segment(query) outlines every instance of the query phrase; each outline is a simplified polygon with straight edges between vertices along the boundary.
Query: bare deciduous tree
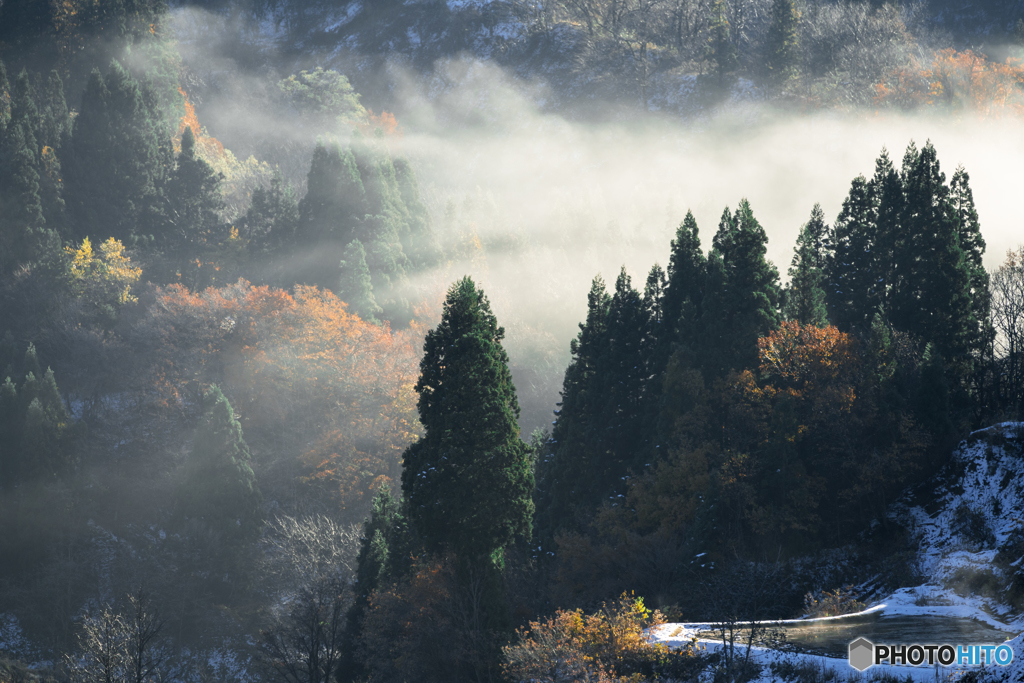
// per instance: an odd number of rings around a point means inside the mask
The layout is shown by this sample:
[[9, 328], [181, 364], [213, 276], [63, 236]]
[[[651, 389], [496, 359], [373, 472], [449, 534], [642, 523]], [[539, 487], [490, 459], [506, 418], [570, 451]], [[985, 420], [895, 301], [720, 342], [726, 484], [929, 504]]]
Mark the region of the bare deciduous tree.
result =
[[992, 295], [992, 322], [997, 334], [995, 340], [996, 352], [1001, 369], [1001, 393], [1006, 404], [1019, 415], [1024, 384], [1024, 288], [1024, 244], [1016, 250], [1008, 251], [1006, 260], [992, 276], [990, 287]]

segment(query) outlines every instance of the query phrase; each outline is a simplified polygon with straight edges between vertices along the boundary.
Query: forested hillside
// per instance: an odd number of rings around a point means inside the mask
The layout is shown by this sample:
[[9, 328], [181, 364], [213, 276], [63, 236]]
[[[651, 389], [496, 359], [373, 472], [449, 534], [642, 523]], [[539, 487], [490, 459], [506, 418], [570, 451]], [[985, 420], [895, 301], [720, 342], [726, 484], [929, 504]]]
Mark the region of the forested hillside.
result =
[[[248, 681], [745, 680], [757, 673], [696, 649], [669, 651], [646, 641], [642, 630], [661, 621], [788, 617], [807, 613], [806, 596], [847, 595], [852, 584], [883, 592], [920, 584], [915, 531], [891, 514], [892, 503], [948, 466], [954, 447], [974, 429], [1023, 418], [1024, 252], [1019, 244], [1015, 165], [1024, 96], [1024, 22], [1016, 5], [677, 0], [430, 2], [0, 0], [0, 681]], [[1022, 610], [1014, 539], [999, 547], [1001, 587], [986, 598]]]

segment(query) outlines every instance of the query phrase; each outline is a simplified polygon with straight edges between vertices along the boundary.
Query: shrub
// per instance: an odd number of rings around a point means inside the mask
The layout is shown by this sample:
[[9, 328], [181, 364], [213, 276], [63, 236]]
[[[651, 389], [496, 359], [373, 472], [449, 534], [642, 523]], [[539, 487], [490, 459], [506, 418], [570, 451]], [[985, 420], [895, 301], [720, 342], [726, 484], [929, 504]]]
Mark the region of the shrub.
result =
[[512, 681], [541, 681], [548, 683], [575, 681], [609, 682], [616, 681], [643, 681], [656, 677], [691, 678], [704, 668], [708, 658], [699, 655], [693, 646], [681, 651], [670, 650], [666, 645], [652, 643], [645, 630], [665, 622], [660, 612], [649, 610], [641, 599], [624, 592], [618, 599], [592, 614], [585, 614], [582, 610], [558, 611], [553, 617], [541, 622], [530, 622], [529, 628], [517, 630], [518, 643], [503, 648], [505, 676]]
[[805, 613], [813, 617], [835, 616], [859, 612], [866, 609], [866, 604], [857, 600], [852, 585], [841, 588], [837, 588], [830, 591], [821, 591], [809, 592], [805, 595], [804, 602]]

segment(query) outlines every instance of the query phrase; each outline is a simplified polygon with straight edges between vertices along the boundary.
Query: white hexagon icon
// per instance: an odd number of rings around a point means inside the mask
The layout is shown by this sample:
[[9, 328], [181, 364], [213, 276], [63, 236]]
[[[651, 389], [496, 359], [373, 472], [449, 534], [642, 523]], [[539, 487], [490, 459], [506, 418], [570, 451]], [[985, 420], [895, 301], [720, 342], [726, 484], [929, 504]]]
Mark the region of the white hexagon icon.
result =
[[849, 644], [849, 664], [855, 669], [862, 672], [873, 665], [874, 653], [874, 647], [873, 643], [862, 637]]

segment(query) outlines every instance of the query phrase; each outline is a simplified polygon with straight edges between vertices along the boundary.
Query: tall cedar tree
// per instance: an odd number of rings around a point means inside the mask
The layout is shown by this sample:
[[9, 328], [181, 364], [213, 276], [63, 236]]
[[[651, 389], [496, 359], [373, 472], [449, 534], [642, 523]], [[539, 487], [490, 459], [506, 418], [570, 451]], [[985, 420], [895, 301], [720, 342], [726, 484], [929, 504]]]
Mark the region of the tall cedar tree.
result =
[[706, 57], [711, 63], [717, 90], [722, 94], [730, 84], [732, 77], [739, 64], [737, 53], [730, 34], [730, 25], [727, 17], [725, 0], [716, 0], [711, 8], [710, 27], [710, 34]]
[[859, 176], [852, 181], [849, 193], [831, 231], [830, 242], [831, 248], [825, 270], [825, 286], [828, 317], [840, 330], [847, 331], [865, 325], [874, 314], [871, 295], [875, 277], [875, 261], [872, 254], [872, 233], [873, 205], [868, 182], [864, 176]]
[[801, 228], [789, 271], [790, 281], [786, 291], [784, 311], [786, 320], [797, 321], [804, 325], [823, 327], [828, 324], [825, 300], [823, 265], [825, 261], [824, 241], [827, 235], [828, 226], [824, 222], [823, 212], [819, 204], [815, 204], [809, 221]]
[[600, 375], [608, 337], [610, 299], [602, 278], [598, 276], [593, 280], [588, 296], [588, 310], [585, 322], [579, 324], [580, 332], [570, 343], [572, 359], [565, 372], [557, 416], [552, 433], [552, 454], [539, 464], [538, 515], [538, 535], [542, 547], [551, 544], [556, 531], [571, 520], [575, 510], [583, 504], [594, 500], [590, 478], [582, 475], [590, 468], [590, 460], [601, 448], [600, 431], [594, 428], [595, 417], [601, 411]]
[[11, 90], [5, 79], [0, 80], [0, 87], [9, 93], [6, 124], [0, 128], [0, 273], [10, 272], [16, 265], [39, 258], [47, 244], [56, 238], [53, 228], [59, 225], [63, 207], [58, 193], [59, 169], [53, 149], [40, 139], [43, 133], [40, 115], [35, 103], [35, 95], [27, 72], [22, 71]]
[[369, 605], [371, 593], [386, 585], [390, 581], [404, 576], [408, 570], [411, 547], [407, 519], [402, 509], [402, 501], [394, 497], [388, 484], [384, 482], [378, 490], [373, 502], [371, 516], [364, 521], [359, 554], [357, 560], [357, 574], [355, 588], [355, 598], [347, 616], [347, 632], [350, 637], [346, 639], [343, 649], [339, 680], [346, 681], [360, 680], [366, 676], [354, 652], [364, 616]]
[[241, 427], [228, 400], [216, 385], [212, 385], [203, 397], [203, 417], [195, 433], [193, 449], [187, 464], [186, 476], [180, 496], [184, 514], [193, 519], [201, 519], [231, 543], [255, 537], [259, 529], [261, 495], [250, 463], [251, 459], [249, 449], [243, 437]]
[[699, 360], [706, 374], [722, 376], [732, 369], [739, 370], [756, 367], [758, 360], [757, 340], [777, 328], [780, 321], [778, 309], [780, 294], [777, 269], [767, 258], [767, 235], [753, 214], [748, 201], [743, 198], [732, 217], [726, 207], [713, 242], [712, 254], [708, 262], [708, 275], [702, 319], [703, 333]]
[[906, 236], [900, 225], [905, 201], [903, 182], [888, 156], [887, 150], [883, 148], [876, 162], [875, 174], [867, 185], [873, 211], [869, 237], [873, 276], [869, 288], [869, 311], [864, 311], [864, 320], [873, 320], [873, 312], [880, 309], [887, 311], [893, 298], [900, 287], [899, 274], [895, 265], [895, 258]]
[[195, 139], [190, 127], [186, 126], [181, 139], [181, 149], [176, 160], [176, 166], [167, 183], [167, 200], [166, 223], [161, 231], [159, 243], [169, 258], [169, 264], [176, 269], [182, 282], [193, 288], [211, 284], [202, 272], [202, 257], [227, 237], [226, 229], [219, 216], [223, 203], [220, 191], [223, 175], [214, 171], [205, 160], [197, 156], [195, 149]]
[[90, 236], [96, 244], [111, 236], [129, 245], [136, 236], [152, 234], [161, 223], [164, 183], [173, 166], [173, 153], [153, 93], [140, 84], [115, 60], [106, 78], [94, 69], [85, 90], [64, 161], [66, 198], [69, 212], [73, 218], [75, 240]]
[[439, 326], [426, 335], [420, 378], [414, 389], [419, 393], [418, 408], [425, 435], [404, 452], [402, 486], [411, 525], [429, 549], [449, 550], [469, 562], [491, 557], [500, 562], [500, 551], [518, 538], [530, 539], [532, 522], [534, 478], [530, 448], [519, 438], [519, 408], [506, 353], [501, 344], [504, 335], [485, 296], [467, 276], [449, 288]]
[[773, 0], [766, 42], [765, 56], [766, 80], [776, 86], [781, 86], [796, 76], [799, 64], [799, 56], [798, 31], [800, 15], [793, 0]]
[[[659, 355], [666, 362], [672, 346], [678, 344], [691, 347], [697, 338], [696, 327], [700, 314], [706, 270], [706, 257], [701, 249], [698, 226], [692, 212], [688, 211], [683, 221], [677, 229], [675, 237], [671, 242], [671, 249], [667, 273], [667, 282], [662, 305], [664, 322], [662, 326], [663, 333], [658, 336]], [[664, 366], [655, 359], [659, 367]]]
[[363, 320], [376, 323], [383, 310], [377, 304], [374, 298], [370, 273], [366, 261], [366, 254], [362, 244], [359, 240], [353, 240], [346, 248], [339, 264], [340, 274], [338, 289], [338, 296], [350, 306]]
[[902, 285], [892, 311], [892, 321], [899, 328], [909, 331], [934, 344], [942, 358], [963, 360], [968, 358], [977, 337], [978, 326], [971, 295], [972, 275], [969, 261], [960, 244], [959, 227], [934, 147], [929, 141], [913, 159], [912, 165], [905, 169], [905, 204], [901, 227], [906, 236], [896, 260], [896, 266], [903, 274]]

